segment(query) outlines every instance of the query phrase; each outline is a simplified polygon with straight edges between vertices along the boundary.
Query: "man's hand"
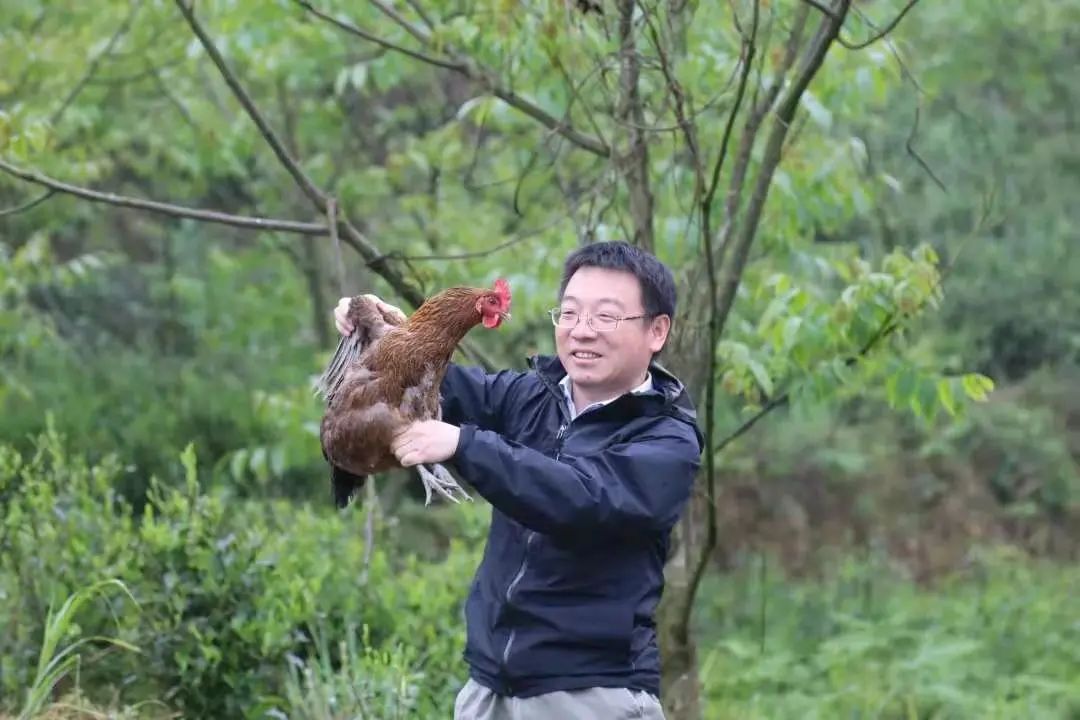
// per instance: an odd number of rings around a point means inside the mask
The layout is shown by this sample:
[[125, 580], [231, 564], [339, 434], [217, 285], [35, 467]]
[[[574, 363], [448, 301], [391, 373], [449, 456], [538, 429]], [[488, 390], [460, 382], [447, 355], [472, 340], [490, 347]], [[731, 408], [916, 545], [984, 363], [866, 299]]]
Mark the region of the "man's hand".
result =
[[456, 452], [460, 434], [459, 427], [434, 420], [414, 422], [402, 428], [395, 436], [391, 444], [392, 451], [405, 468], [419, 464], [438, 463], [448, 460]]
[[[351, 297], [341, 297], [334, 310], [335, 325], [342, 335], [350, 335], [355, 329], [352, 324], [347, 318], [348, 310], [351, 301]], [[367, 294], [363, 296], [375, 302], [377, 308], [387, 322], [391, 322], [395, 324], [402, 323], [407, 319], [404, 313], [397, 307], [384, 302], [373, 294]]]

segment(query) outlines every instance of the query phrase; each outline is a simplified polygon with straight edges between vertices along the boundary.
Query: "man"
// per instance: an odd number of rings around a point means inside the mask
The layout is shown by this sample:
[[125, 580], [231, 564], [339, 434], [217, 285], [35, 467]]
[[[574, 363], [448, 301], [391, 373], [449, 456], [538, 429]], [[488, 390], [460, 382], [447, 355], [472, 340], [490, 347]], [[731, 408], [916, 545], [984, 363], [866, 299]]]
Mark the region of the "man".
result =
[[[443, 383], [443, 421], [416, 422], [399, 433], [392, 448], [404, 466], [449, 461], [493, 507], [489, 538], [466, 602], [468, 680], [455, 702], [456, 720], [515, 720], [664, 718], [659, 699], [660, 662], [653, 614], [661, 595], [670, 531], [686, 502], [700, 459], [702, 439], [691, 403], [682, 384], [652, 360], [667, 340], [677, 301], [672, 273], [652, 255], [626, 243], [597, 243], [580, 248], [566, 259], [557, 308], [552, 310], [557, 356], [530, 359], [531, 371], [490, 373], [452, 365]], [[344, 298], [335, 311], [339, 331], [348, 334]]]

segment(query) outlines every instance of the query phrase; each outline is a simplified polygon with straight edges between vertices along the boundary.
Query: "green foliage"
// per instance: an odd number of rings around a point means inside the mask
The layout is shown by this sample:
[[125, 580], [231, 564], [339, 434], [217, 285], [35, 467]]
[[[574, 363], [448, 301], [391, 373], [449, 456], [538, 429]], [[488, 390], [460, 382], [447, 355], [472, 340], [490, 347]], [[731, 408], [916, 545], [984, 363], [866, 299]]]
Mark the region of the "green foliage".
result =
[[[49, 598], [77, 591], [91, 577], [116, 577], [128, 587], [142, 610], [116, 617], [118, 639], [141, 649], [138, 658], [113, 655], [82, 669], [81, 683], [100, 698], [110, 688], [135, 698], [156, 697], [194, 717], [245, 717], [257, 707], [282, 707], [290, 663], [325, 662], [312, 642], [316, 630], [338, 639], [350, 626], [371, 628], [355, 651], [394, 688], [406, 662], [416, 685], [409, 693], [411, 707], [429, 716], [443, 712], [460, 683], [458, 665], [463, 632], [459, 617], [465, 578], [477, 562], [475, 535], [454, 542], [444, 560], [430, 564], [392, 552], [397, 530], [381, 525], [367, 566], [358, 513], [333, 514], [280, 503], [250, 503], [225, 492], [203, 493], [198, 483], [194, 451], [189, 447], [183, 456], [185, 484], [171, 489], [154, 480], [149, 501], [140, 518], [112, 489], [120, 465], [112, 458], [92, 466], [68, 454], [59, 436], [52, 432], [39, 440], [35, 453], [26, 457], [6, 446], [0, 450], [0, 491], [3, 495], [3, 553], [0, 562], [0, 593], [5, 597], [0, 622], [14, 631], [0, 639], [4, 696], [13, 696], [31, 683]], [[102, 634], [112, 619], [107, 607], [86, 605], [70, 632], [90, 636]], [[300, 686], [304, 694], [318, 691], [315, 685]], [[383, 692], [372, 685], [370, 701]], [[407, 657], [400, 653], [403, 645], [414, 649]], [[318, 678], [330, 682], [323, 665]]]
[[[318, 404], [306, 389], [306, 379], [318, 370], [311, 351], [312, 335], [295, 309], [304, 304], [304, 295], [282, 254], [253, 251], [227, 252], [193, 243], [178, 261], [171, 278], [150, 267], [136, 271], [95, 263], [95, 254], [58, 264], [41, 237], [23, 246], [1, 271], [10, 289], [0, 313], [5, 319], [0, 339], [12, 361], [0, 381], [0, 438], [29, 438], [42, 429], [46, 409], [52, 413], [58, 430], [71, 438], [71, 450], [94, 459], [113, 451], [131, 463], [122, 474], [119, 487], [132, 501], [141, 502], [149, 475], [173, 476], [175, 465], [170, 459], [190, 441], [212, 463], [220, 462], [240, 489], [304, 495], [305, 491], [288, 482], [295, 467], [310, 472], [323, 466], [311, 425], [318, 422]], [[233, 456], [244, 449], [249, 453], [242, 464]]]
[[758, 560], [726, 578], [709, 580], [702, 621], [703, 677], [710, 718], [824, 718], [847, 717], [904, 718], [1070, 718], [1080, 710], [1080, 629], [1076, 624], [1074, 587], [1080, 580], [1075, 568], [1053, 567], [1007, 551], [975, 554], [967, 570], [928, 590], [919, 588], [880, 562], [837, 562], [821, 580], [790, 583], [766, 571], [764, 585]]
[[[1080, 510], [1080, 463], [1074, 449], [1070, 447], [1070, 432], [1049, 407], [1018, 402], [1000, 402], [990, 404], [959, 422], [945, 427], [936, 435], [926, 439], [919, 454], [947, 464], [955, 464], [958, 458], [967, 458], [979, 467], [992, 494], [1012, 517], [1068, 517]], [[1060, 378], [1044, 378], [1040, 381], [1056, 384]]]
[[[485, 519], [476, 507], [438, 518], [402, 503], [380, 526], [367, 573], [356, 518], [318, 512], [297, 501], [325, 495], [325, 468], [316, 443], [319, 408], [307, 386], [334, 345], [328, 314], [338, 293], [396, 293], [345, 247], [343, 289], [329, 239], [240, 231], [55, 197], [29, 211], [0, 217], [0, 498], [4, 523], [0, 575], [0, 653], [5, 697], [30, 685], [49, 605], [99, 578], [120, 577], [143, 609], [121, 617], [119, 638], [144, 650], [138, 662], [120, 653], [85, 671], [95, 691], [117, 682], [133, 697], [160, 697], [198, 717], [266, 712], [316, 719], [343, 712], [444, 717], [461, 672], [459, 602]], [[857, 52], [835, 46], [802, 98], [718, 352], [718, 435], [786, 392], [794, 402], [718, 458], [718, 467], [762, 493], [779, 516], [796, 496], [814, 524], [877, 536], [900, 532], [923, 543], [973, 526], [1074, 538], [1078, 506], [1076, 402], [1058, 403], [1080, 354], [1080, 253], [1075, 252], [1077, 45], [1065, 31], [1080, 21], [1080, 1], [918, 3], [890, 38]], [[564, 255], [581, 241], [625, 237], [631, 225], [623, 163], [580, 149], [494, 94], [498, 83], [560, 122], [618, 147], [631, 129], [619, 114], [617, 13], [583, 17], [568, 3], [425, 3], [434, 53], [468, 52], [489, 80], [471, 81], [344, 33], [288, 1], [219, 0], [194, 4], [205, 28], [289, 151], [400, 272], [425, 291], [506, 277], [514, 288], [515, 324], [471, 338], [504, 366], [552, 346], [547, 321]], [[76, 184], [229, 213], [319, 221], [168, 0], [105, 0], [58, 9], [41, 0], [6, 7], [0, 42], [0, 158]], [[1001, 677], [1031, 678], [1032, 714], [1055, 711], [1075, 690], [1030, 657], [1037, 640], [983, 658], [987, 635], [959, 605], [978, 593], [967, 586], [926, 598], [899, 584], [897, 599], [861, 625], [833, 616], [834, 642], [757, 661], [738, 641], [713, 657], [724, 666], [713, 706], [734, 716], [1024, 716]], [[690, 193], [695, 181], [643, 13], [652, 8], [708, 165], [718, 156], [743, 51], [734, 11], [747, 29], [748, 4], [645, 3], [637, 35], [657, 251], [677, 273], [682, 306], [713, 300], [691, 278], [702, 256]], [[764, 3], [750, 94], [759, 98], [776, 75], [795, 12], [821, 15], [802, 0]], [[420, 49], [421, 41], [373, 5], [319, 0], [312, 5], [398, 45]], [[855, 41], [892, 18], [905, 2], [858, 3], [842, 34]], [[725, 207], [745, 115], [739, 118], [719, 184], [713, 223], [738, 222], [748, 198]], [[1050, 637], [1059, 588], [1039, 574], [1019, 579], [1048, 589], [1032, 626]], [[0, 172], [0, 212], [34, 199], [39, 189]], [[1039, 367], [1062, 384], [1044, 395], [1008, 395]], [[85, 604], [79, 625], [92, 634], [112, 631], [104, 608]], [[967, 513], [930, 530], [945, 497]], [[790, 600], [812, 606], [832, 590], [806, 585]], [[426, 34], [424, 18], [400, 3], [394, 7]], [[760, 145], [746, 159], [751, 179], [761, 169]]]

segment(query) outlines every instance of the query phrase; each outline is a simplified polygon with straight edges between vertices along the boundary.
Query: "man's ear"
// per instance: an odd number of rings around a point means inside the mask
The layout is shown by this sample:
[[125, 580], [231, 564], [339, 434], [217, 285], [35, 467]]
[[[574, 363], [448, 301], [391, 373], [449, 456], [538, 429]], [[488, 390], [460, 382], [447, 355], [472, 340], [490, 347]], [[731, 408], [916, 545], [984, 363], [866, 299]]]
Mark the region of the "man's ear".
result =
[[669, 315], [664, 314], [658, 316], [653, 319], [647, 331], [648, 345], [650, 349], [654, 354], [659, 352], [665, 344], [671, 328], [671, 319]]

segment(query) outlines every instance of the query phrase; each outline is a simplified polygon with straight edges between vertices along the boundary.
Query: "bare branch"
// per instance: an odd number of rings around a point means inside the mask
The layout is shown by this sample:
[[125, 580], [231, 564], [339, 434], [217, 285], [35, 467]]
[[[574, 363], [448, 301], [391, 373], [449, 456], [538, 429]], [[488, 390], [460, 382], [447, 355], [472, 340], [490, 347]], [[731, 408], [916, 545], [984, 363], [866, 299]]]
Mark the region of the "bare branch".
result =
[[[291, 156], [228, 66], [224, 59], [195, 16], [191, 7], [182, 0], [174, 1], [226, 82], [251, 119], [255, 122], [263, 136], [304, 193], [320, 213], [329, 213], [331, 206], [331, 197], [316, 186]], [[387, 257], [353, 224], [343, 215], [338, 221], [337, 230], [342, 234], [344, 241], [354, 248], [374, 271], [378, 274], [413, 307], [419, 307], [426, 299], [422, 291], [404, 277], [399, 270], [390, 264]], [[480, 364], [492, 370], [495, 365], [484, 353], [467, 341], [463, 341], [462, 348]]]
[[802, 0], [807, 4], [816, 9], [828, 17], [837, 20], [841, 20], [832, 9], [822, 4], [817, 0]]
[[416, 27], [401, 15], [390, 5], [380, 0], [370, 0], [371, 4], [375, 5], [379, 10], [412, 35], [418, 40], [426, 45], [430, 43], [430, 35], [421, 29]]
[[102, 61], [112, 53], [118, 41], [128, 30], [142, 4], [142, 0], [135, 0], [126, 16], [104, 47], [91, 59], [83, 76], [64, 99], [50, 117], [49, 121], [51, 125], [55, 126], [71, 104], [87, 85], [97, 71]]
[[[577, 146], [602, 157], [610, 157], [610, 148], [601, 140], [583, 133], [547, 112], [531, 101], [522, 97], [499, 81], [494, 72], [459, 52], [453, 52], [451, 59], [439, 59], [409, 51], [408, 55], [437, 66], [453, 70], [476, 82], [512, 107], [527, 115], [551, 130], [563, 136]], [[430, 48], [431, 42], [430, 33], [416, 26], [384, 3], [374, 0], [374, 4], [389, 17], [413, 36]], [[319, 12], [319, 17], [350, 33], [349, 24], [343, 24]], [[311, 9], [308, 3], [295, 0], [305, 7]], [[389, 49], [405, 51], [395, 46]]]
[[[692, 208], [689, 212], [691, 215], [701, 209], [702, 195], [706, 192], [704, 174], [704, 164], [702, 159], [697, 136], [697, 125], [690, 119], [693, 115], [693, 108], [687, 109], [687, 105], [692, 103], [675, 77], [668, 54], [662, 42], [660, 34], [647, 9], [642, 7], [647, 27], [658, 56], [662, 72], [669, 93], [673, 99], [675, 114], [678, 128], [682, 131], [689, 153], [694, 176], [694, 188], [692, 194]], [[691, 223], [687, 223], [688, 230]]]
[[925, 161], [914, 148], [914, 143], [918, 130], [921, 108], [921, 100], [917, 95], [913, 125], [905, 142], [905, 147], [907, 151], [927, 174], [937, 185], [940, 189], [947, 193], [948, 191], [945, 185], [936, 175]]
[[186, 56], [181, 56], [164, 61], [156, 65], [144, 58], [143, 62], [147, 66], [142, 70], [124, 75], [95, 76], [87, 82], [92, 85], [104, 85], [109, 86], [126, 85], [138, 82], [159, 73], [163, 70], [177, 66], [187, 61]]
[[[753, 150], [758, 134], [766, 115], [772, 107], [787, 74], [794, 64], [805, 27], [809, 9], [803, 5], [797, 12], [794, 26], [789, 35], [784, 54], [772, 85], [768, 88], [761, 99], [752, 108], [744, 126], [729, 185], [726, 201], [725, 223], [720, 236], [718, 245], [715, 249], [718, 264], [722, 264], [726, 253], [737, 227], [737, 215]], [[756, 23], [759, 3], [755, 2], [755, 21]], [[759, 73], [764, 65], [763, 60], [759, 65]]]
[[337, 273], [339, 285], [339, 290], [343, 296], [347, 294], [347, 284], [346, 280], [344, 259], [342, 255], [339, 235], [338, 231], [337, 204], [336, 199], [331, 197], [327, 203], [327, 222], [334, 248], [337, 267]]
[[193, 7], [182, 0], [174, 0], [177, 6], [198, 38], [204, 49], [244, 109], [255, 123], [275, 154], [305, 194], [320, 210], [325, 211], [327, 197], [311, 180], [288, 153], [284, 146], [229, 67], [225, 60], [194, 14]]
[[747, 208], [745, 217], [736, 240], [730, 264], [725, 262], [720, 297], [713, 299], [719, 303], [721, 333], [728, 317], [750, 248], [753, 242], [776, 167], [779, 163], [784, 142], [801, 97], [820, 68], [831, 45], [838, 35], [840, 27], [852, 0], [838, 0], [836, 15], [824, 19], [804, 55], [798, 72], [787, 91], [778, 104], [771, 130], [767, 139], [755, 187]]
[[857, 50], [865, 48], [888, 35], [903, 19], [906, 15], [916, 4], [919, 0], [909, 0], [905, 6], [893, 20], [889, 22], [886, 26], [864, 41], [855, 43], [846, 40], [842, 37], [838, 37], [838, 42], [847, 49], [853, 50]]
[[111, 193], [101, 192], [73, 185], [48, 177], [37, 171], [23, 169], [0, 159], [0, 171], [25, 181], [49, 188], [50, 194], [59, 192], [95, 202], [149, 211], [173, 217], [190, 219], [248, 229], [286, 232], [305, 235], [325, 235], [328, 229], [325, 225], [259, 217], [241, 216], [124, 196]]
[[53, 189], [48, 189], [41, 195], [34, 199], [8, 209], [0, 210], [0, 217], [9, 217], [29, 210], [46, 201], [52, 197], [57, 191]]
[[[648, 145], [644, 131], [632, 124], [626, 130], [626, 150], [617, 154], [616, 160], [622, 171], [629, 191], [629, 209], [634, 228], [633, 243], [651, 251], [654, 247], [653, 214], [654, 199], [649, 184]], [[635, 0], [620, 0], [619, 34], [620, 50], [619, 100], [616, 115], [619, 119], [641, 125], [644, 121], [643, 103], [639, 89], [640, 64], [634, 38], [634, 20]]]
[[405, 0], [408, 4], [417, 14], [425, 24], [429, 30], [434, 30], [434, 24], [417, 0]]
[[164, 79], [155, 67], [151, 74], [158, 89], [167, 100], [175, 107], [182, 118], [197, 134], [200, 130], [198, 125], [187, 106], [177, 97], [173, 93]]
[[718, 186], [721, 172], [726, 159], [734, 124], [744, 98], [748, 80], [756, 53], [756, 42], [759, 20], [759, 12], [760, 2], [755, 0], [752, 18], [751, 28], [749, 36], [744, 36], [741, 61], [742, 69], [734, 103], [729, 113], [721, 141], [719, 153], [713, 168], [710, 183], [704, 201], [703, 211], [707, 225], [710, 216], [713, 199]]
[[341, 20], [319, 10], [306, 0], [295, 0], [295, 2], [317, 17], [335, 26], [344, 31], [376, 44], [383, 48], [401, 53], [407, 56], [434, 66], [457, 71], [462, 71], [461, 66], [456, 62], [421, 53], [383, 39], [349, 22]]

